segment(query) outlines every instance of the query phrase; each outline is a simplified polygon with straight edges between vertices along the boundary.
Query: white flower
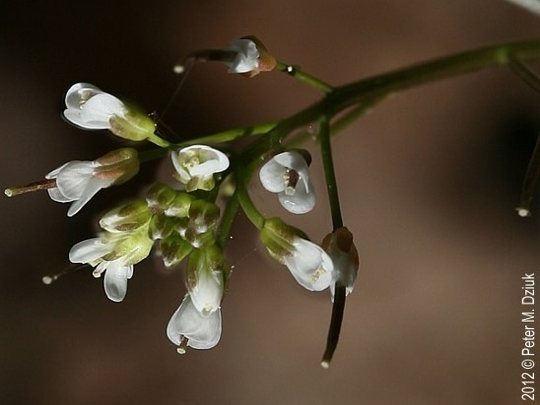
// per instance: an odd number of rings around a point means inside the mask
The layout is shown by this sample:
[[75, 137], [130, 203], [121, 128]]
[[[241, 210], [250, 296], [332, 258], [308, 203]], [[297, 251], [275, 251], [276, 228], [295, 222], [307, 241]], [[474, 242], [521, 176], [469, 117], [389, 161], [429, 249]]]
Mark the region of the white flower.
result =
[[266, 190], [274, 193], [278, 193], [279, 200], [282, 206], [290, 212], [296, 214], [303, 214], [311, 211], [315, 204], [316, 198], [312, 183], [309, 178], [308, 166], [301, 154], [295, 151], [291, 151], [281, 153], [275, 156], [262, 167], [259, 172], [259, 177], [262, 184]]
[[114, 182], [115, 178], [99, 178], [94, 175], [98, 165], [92, 161], [71, 161], [48, 173], [45, 177], [48, 179], [56, 179], [56, 187], [47, 190], [51, 199], [58, 202], [74, 202], [70, 207], [67, 215], [71, 217], [79, 211], [100, 189], [108, 187]]
[[74, 215], [101, 189], [106, 188], [114, 184], [120, 184], [130, 179], [138, 172], [139, 166], [136, 149], [128, 148], [123, 148], [111, 152], [94, 161], [72, 161], [64, 164], [46, 175], [46, 179], [56, 179], [56, 186], [47, 190], [51, 199], [60, 203], [73, 202], [68, 211], [69, 218]]
[[123, 300], [127, 291], [127, 280], [133, 276], [133, 266], [148, 256], [154, 242], [148, 236], [148, 223], [134, 232], [119, 232], [115, 233], [105, 232], [99, 237], [85, 240], [76, 244], [70, 249], [69, 258], [72, 263], [88, 264], [95, 267], [93, 274], [96, 278], [105, 272], [104, 287], [107, 297], [114, 302], [119, 302]]
[[92, 84], [86, 83], [77, 83], [70, 88], [67, 93], [65, 99], [65, 103], [67, 108], [64, 112], [64, 116], [72, 123], [84, 129], [111, 129], [110, 118], [114, 116], [123, 118], [127, 115], [128, 109], [122, 101], [110, 94], [104, 92]]
[[230, 47], [226, 49], [237, 53], [236, 56], [232, 62], [224, 62], [229, 68], [228, 73], [245, 73], [255, 71], [259, 68], [259, 53], [256, 43], [249, 39], [237, 39], [232, 41]]
[[179, 346], [178, 353], [184, 353], [186, 345], [196, 349], [209, 349], [215, 346], [220, 340], [222, 329], [221, 311], [219, 309], [205, 316], [196, 309], [189, 294], [187, 294], [179, 307], [172, 316], [167, 327], [167, 335], [170, 341]]
[[334, 268], [332, 260], [322, 248], [312, 242], [296, 236], [292, 241], [293, 250], [288, 254], [283, 255], [282, 260], [298, 283], [310, 291], [321, 291], [333, 284], [333, 274]]
[[115, 302], [121, 302], [125, 297], [127, 290], [127, 280], [131, 278], [133, 274], [133, 265], [126, 265], [124, 256], [111, 261], [103, 260], [102, 257], [111, 253], [114, 249], [114, 244], [106, 243], [100, 238], [94, 238], [77, 243], [72, 247], [69, 253], [69, 258], [71, 262], [89, 264], [96, 267], [93, 273], [95, 277], [100, 277], [103, 272], [105, 272], [104, 283], [104, 289], [106, 294], [109, 299]]
[[64, 115], [68, 121], [79, 127], [92, 130], [107, 129], [117, 136], [134, 141], [141, 141], [147, 139], [161, 146], [165, 145], [161, 139], [154, 134], [156, 124], [145, 114], [132, 106], [129, 106], [114, 96], [104, 92], [92, 84], [84, 83], [78, 83], [69, 88], [65, 98], [66, 108]]
[[185, 184], [187, 192], [199, 189], [210, 191], [215, 185], [213, 174], [225, 171], [229, 166], [229, 160], [225, 154], [220, 151], [205, 145], [192, 145], [171, 154], [173, 164], [178, 176], [176, 176], [181, 183]]

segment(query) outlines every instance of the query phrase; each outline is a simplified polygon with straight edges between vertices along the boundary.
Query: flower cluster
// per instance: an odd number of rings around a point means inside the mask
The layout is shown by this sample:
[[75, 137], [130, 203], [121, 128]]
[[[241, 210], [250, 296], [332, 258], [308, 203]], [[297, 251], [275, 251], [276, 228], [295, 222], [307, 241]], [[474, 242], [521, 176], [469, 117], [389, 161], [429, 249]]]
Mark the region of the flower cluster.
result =
[[[168, 337], [183, 354], [187, 348], [208, 349], [213, 347], [220, 341], [222, 330], [221, 306], [231, 274], [231, 266], [225, 257], [224, 250], [237, 209], [241, 209], [258, 229], [260, 238], [270, 256], [288, 269], [296, 282], [309, 291], [330, 290], [333, 297], [336, 287], [352, 291], [358, 267], [358, 258], [351, 234], [346, 228], [335, 230], [325, 240], [323, 247], [311, 241], [305, 233], [277, 217], [266, 218], [255, 206], [247, 190], [255, 170], [264, 189], [277, 195], [281, 206], [292, 214], [308, 214], [316, 204], [315, 190], [309, 175], [310, 154], [303, 149], [284, 149], [278, 141], [263, 152], [256, 146], [267, 143], [264, 135], [253, 148], [247, 147], [239, 152], [230, 147], [221, 150], [211, 145], [226, 142], [218, 133], [210, 143], [208, 138], [173, 145], [162, 136], [156, 123], [139, 109], [89, 83], [78, 83], [70, 87], [65, 97], [65, 119], [79, 128], [90, 130], [107, 130], [116, 136], [136, 142], [149, 141], [160, 148], [151, 150], [138, 150], [133, 147], [114, 150], [92, 161], [70, 161], [47, 174], [45, 180], [6, 190], [9, 196], [45, 188], [53, 201], [72, 203], [68, 211], [70, 217], [79, 212], [99, 190], [127, 182], [138, 173], [142, 162], [169, 155], [173, 166], [170, 183], [156, 182], [150, 186], [144, 196], [114, 208], [101, 217], [99, 224], [101, 231], [96, 237], [74, 244], [69, 253], [69, 260], [73, 263], [91, 266], [95, 277], [103, 275], [105, 295], [113, 302], [122, 302], [126, 296], [128, 280], [134, 275], [134, 266], [149, 256], [153, 248], [166, 268], [184, 267], [185, 289], [181, 303], [170, 319], [166, 329]], [[194, 52], [185, 59], [186, 63], [203, 60], [223, 62], [230, 72], [252, 77], [261, 72], [269, 71], [280, 65], [255, 36], [234, 40], [227, 49]], [[43, 278], [49, 284], [56, 276]], [[180, 65], [176, 71], [184, 71], [184, 65]]]

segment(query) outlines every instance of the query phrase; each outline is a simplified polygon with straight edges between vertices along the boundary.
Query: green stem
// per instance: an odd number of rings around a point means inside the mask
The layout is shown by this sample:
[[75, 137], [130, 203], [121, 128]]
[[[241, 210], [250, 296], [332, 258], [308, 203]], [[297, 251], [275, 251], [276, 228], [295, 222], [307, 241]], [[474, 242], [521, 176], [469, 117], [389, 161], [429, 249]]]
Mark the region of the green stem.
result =
[[223, 249], [226, 244], [235, 218], [237, 213], [240, 206], [237, 194], [237, 191], [235, 191], [232, 197], [228, 201], [224, 212], [221, 218], [221, 222], [217, 231], [217, 236], [216, 240], [219, 246]]
[[155, 134], [151, 134], [147, 139], [149, 141], [160, 147], [164, 148], [168, 148], [171, 144], [171, 143], [167, 141]]
[[387, 95], [416, 86], [480, 70], [484, 68], [507, 65], [513, 60], [523, 61], [540, 59], [540, 40], [528, 40], [487, 47], [433, 60], [395, 71], [375, 76], [338, 87], [326, 95], [323, 99], [282, 121], [263, 138], [249, 149], [248, 153], [255, 159], [280, 146], [285, 137], [292, 133], [295, 129], [316, 121], [324, 115], [332, 116], [352, 106], [367, 103], [373, 105], [384, 99]]
[[264, 225], [265, 219], [255, 206], [252, 201], [247, 190], [247, 184], [251, 178], [251, 174], [253, 171], [253, 163], [251, 166], [243, 170], [243, 168], [239, 168], [235, 171], [236, 179], [236, 193], [238, 201], [242, 209], [250, 221], [260, 230]]
[[284, 63], [278, 61], [276, 67], [280, 71], [285, 73], [292, 77], [301, 81], [325, 93], [333, 92], [333, 86], [332, 86], [320, 79], [303, 71], [300, 67]]
[[278, 122], [277, 121], [273, 121], [251, 126], [231, 129], [213, 134], [182, 142], [175, 146], [181, 147], [196, 144], [207, 144], [222, 143], [245, 137], [263, 134], [268, 132], [277, 126]]
[[343, 226], [343, 222], [340, 205], [336, 178], [331, 147], [330, 136], [330, 121], [329, 117], [325, 115], [320, 120], [319, 136], [322, 160], [325, 176], [327, 190], [331, 212], [332, 222], [334, 231]]

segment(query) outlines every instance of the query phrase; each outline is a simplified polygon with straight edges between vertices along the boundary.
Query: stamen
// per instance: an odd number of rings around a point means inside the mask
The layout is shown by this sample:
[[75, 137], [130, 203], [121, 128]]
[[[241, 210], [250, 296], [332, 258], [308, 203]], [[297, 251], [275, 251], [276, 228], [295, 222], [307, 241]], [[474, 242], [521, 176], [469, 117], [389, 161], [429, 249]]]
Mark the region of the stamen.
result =
[[11, 187], [4, 190], [4, 194], [8, 197], [10, 197], [26, 193], [40, 190], [44, 190], [56, 187], [56, 179], [51, 179], [49, 180], [44, 180], [31, 183], [27, 184], [27, 185]]

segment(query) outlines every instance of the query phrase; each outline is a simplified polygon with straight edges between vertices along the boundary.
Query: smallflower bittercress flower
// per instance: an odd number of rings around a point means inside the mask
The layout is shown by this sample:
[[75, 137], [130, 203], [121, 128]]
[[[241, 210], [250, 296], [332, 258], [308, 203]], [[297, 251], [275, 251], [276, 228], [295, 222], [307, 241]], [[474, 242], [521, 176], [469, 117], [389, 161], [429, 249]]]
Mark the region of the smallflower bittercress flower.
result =
[[116, 97], [103, 91], [94, 85], [87, 83], [76, 83], [67, 91], [65, 99], [66, 108], [63, 113], [65, 118], [71, 123], [81, 128], [92, 130], [108, 129], [114, 134], [120, 137], [134, 141], [141, 141], [145, 139], [153, 137], [155, 127], [155, 123], [146, 115], [137, 109], [126, 104]]
[[261, 230], [260, 237], [272, 258], [281, 263], [286, 265], [292, 275], [298, 283], [308, 290], [313, 291], [321, 291], [331, 286], [334, 281], [334, 266], [331, 258], [321, 247], [307, 239], [302, 232], [286, 224], [280, 218], [271, 218], [266, 220]]
[[206, 145], [193, 145], [181, 149], [171, 154], [172, 161], [176, 172], [176, 177], [181, 183], [185, 185], [186, 191], [190, 192], [199, 189], [207, 191], [212, 190], [215, 184], [213, 174], [225, 171], [229, 166], [229, 159], [223, 152]]
[[316, 198], [313, 186], [309, 178], [309, 173], [306, 161], [302, 155], [295, 151], [288, 151], [276, 155], [261, 167], [259, 172], [259, 176], [261, 183], [266, 190], [274, 193], [278, 193], [279, 200], [282, 206], [290, 212], [296, 214], [303, 214], [312, 210], [316, 202]]
[[215, 346], [220, 340], [222, 329], [222, 322], [221, 311], [218, 307], [216, 311], [206, 314], [199, 312], [193, 303], [190, 294], [186, 294], [181, 304], [170, 319], [167, 328], [167, 335], [170, 341], [179, 347], [177, 351], [181, 354], [185, 353], [186, 345], [195, 349], [209, 349]]
[[72, 161], [64, 164], [46, 175], [46, 179], [54, 179], [56, 183], [55, 186], [47, 190], [51, 199], [60, 203], [73, 202], [68, 211], [68, 216], [70, 217], [76, 214], [99, 190], [115, 185], [122, 184], [135, 176], [139, 169], [139, 164], [137, 150], [130, 148], [123, 148], [111, 152], [93, 161]]

